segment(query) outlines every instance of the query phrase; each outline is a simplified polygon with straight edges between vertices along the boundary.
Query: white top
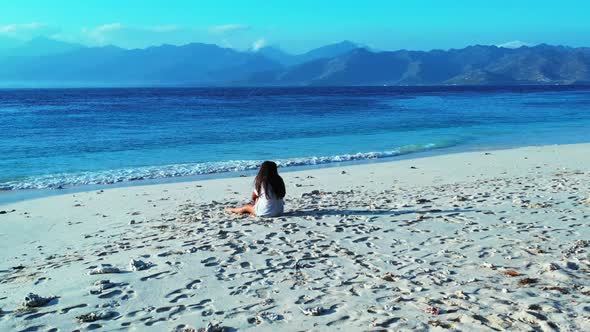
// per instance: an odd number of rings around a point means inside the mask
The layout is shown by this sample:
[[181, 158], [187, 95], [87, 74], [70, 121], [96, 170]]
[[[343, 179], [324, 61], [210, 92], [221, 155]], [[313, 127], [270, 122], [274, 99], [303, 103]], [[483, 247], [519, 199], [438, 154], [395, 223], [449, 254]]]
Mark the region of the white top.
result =
[[263, 217], [274, 217], [278, 216], [282, 214], [284, 210], [284, 203], [283, 199], [275, 199], [272, 188], [269, 183], [267, 186], [268, 193], [268, 197], [264, 188], [261, 188], [261, 193], [258, 193], [255, 187], [254, 191], [258, 197], [254, 208], [256, 216]]

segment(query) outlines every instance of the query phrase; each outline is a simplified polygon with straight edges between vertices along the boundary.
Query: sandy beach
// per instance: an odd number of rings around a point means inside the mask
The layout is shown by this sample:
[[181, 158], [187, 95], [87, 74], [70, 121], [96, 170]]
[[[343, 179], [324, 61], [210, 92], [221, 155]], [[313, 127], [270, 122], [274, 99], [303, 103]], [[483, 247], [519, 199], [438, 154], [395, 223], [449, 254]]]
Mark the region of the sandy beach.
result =
[[590, 143], [473, 152], [388, 162], [281, 173], [287, 185], [286, 216], [271, 219], [229, 216], [222, 208], [247, 202], [253, 179], [246, 177], [119, 188], [49, 197], [0, 206], [0, 331], [134, 330], [139, 331], [219, 331], [223, 330], [290, 331], [460, 330], [467, 331], [589, 331], [590, 323]]

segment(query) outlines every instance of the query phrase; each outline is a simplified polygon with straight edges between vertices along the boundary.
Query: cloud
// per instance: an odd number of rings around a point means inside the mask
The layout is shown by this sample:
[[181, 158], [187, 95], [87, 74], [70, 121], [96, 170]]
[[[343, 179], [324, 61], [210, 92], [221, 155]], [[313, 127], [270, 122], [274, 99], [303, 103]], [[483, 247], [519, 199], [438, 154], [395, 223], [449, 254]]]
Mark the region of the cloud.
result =
[[106, 32], [118, 30], [119, 30], [124, 27], [123, 26], [121, 23], [110, 23], [112, 24], [107, 24], [96, 27], [94, 30], [101, 33]]
[[251, 41], [263, 33], [246, 24], [228, 24], [212, 26], [184, 26], [173, 24], [160, 24], [139, 26], [129, 25], [124, 22], [106, 22], [102, 24], [88, 26], [68, 30], [38, 22], [30, 23], [12, 24], [0, 26], [0, 36], [4, 40], [3, 44], [16, 44], [36, 37], [43, 36], [63, 41], [82, 44], [90, 46], [97, 46], [114, 45], [126, 48], [141, 48], [158, 45], [163, 43], [181, 45], [193, 42], [199, 42], [216, 44], [231, 48], [246, 48], [251, 47], [257, 50], [267, 44], [264, 38], [260, 38], [252, 45]]
[[496, 46], [504, 48], [508, 48], [512, 49], [519, 48], [525, 46], [532, 46], [533, 44], [520, 41], [521, 40], [513, 40], [515, 41], [510, 41], [505, 43], [496, 45]]
[[162, 25], [158, 26], [148, 27], [147, 30], [154, 32], [164, 33], [167, 32], [173, 32], [178, 31], [182, 29], [180, 26], [176, 25]]
[[266, 42], [265, 38], [259, 38], [252, 43], [251, 48], [253, 51], [257, 51], [266, 46], [267, 43]]
[[122, 30], [124, 27], [122, 24], [117, 22], [118, 23], [113, 23], [105, 24], [92, 28], [82, 28], [82, 34], [84, 35], [93, 42], [102, 45], [108, 42], [111, 38], [113, 32]]
[[56, 33], [58, 30], [43, 23], [37, 22], [33, 22], [29, 23], [11, 24], [0, 26], [0, 35], [4, 36], [18, 40], [25, 40], [33, 38], [41, 35], [45, 35], [49, 34]]
[[249, 30], [251, 26], [240, 24], [224, 24], [226, 25], [221, 25], [210, 27], [209, 30], [211, 33], [218, 34], [223, 34], [236, 33], [234, 32]]
[[137, 26], [127, 25], [119, 22], [115, 22], [97, 26], [84, 28], [78, 31], [77, 35], [70, 39], [77, 39], [83, 43], [90, 45], [97, 45], [102, 46], [111, 44], [126, 48], [145, 48], [143, 47], [158, 45], [162, 43], [177, 44], [184, 44], [198, 40], [211, 35], [207, 28], [196, 29], [173, 24], [169, 25]]
[[32, 23], [16, 24], [11, 24], [3, 26], [0, 26], [0, 33], [5, 34], [16, 34], [22, 31], [29, 31], [38, 29], [44, 27], [45, 25], [41, 23], [35, 22], [30, 22]]

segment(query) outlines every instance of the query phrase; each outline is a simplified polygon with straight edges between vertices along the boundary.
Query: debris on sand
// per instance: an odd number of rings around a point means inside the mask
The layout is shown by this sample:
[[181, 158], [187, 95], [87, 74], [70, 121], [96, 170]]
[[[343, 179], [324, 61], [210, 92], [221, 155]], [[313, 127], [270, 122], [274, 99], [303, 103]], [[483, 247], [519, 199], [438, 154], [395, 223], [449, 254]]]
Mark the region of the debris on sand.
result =
[[569, 290], [563, 287], [555, 286], [547, 286], [549, 287], [544, 287], [541, 289], [548, 291], [556, 291], [560, 293], [566, 295], [564, 294], [569, 294], [570, 292]]
[[76, 319], [80, 322], [93, 322], [99, 320], [107, 320], [112, 318], [118, 315], [118, 313], [113, 311], [94, 311], [96, 312], [92, 312], [82, 315], [76, 316]]
[[105, 290], [118, 286], [120, 284], [110, 282], [110, 280], [99, 280], [94, 283], [94, 284], [90, 291], [90, 294], [95, 295], [100, 294]]
[[146, 270], [153, 266], [154, 266], [154, 264], [150, 262], [145, 262], [141, 260], [138, 260], [132, 259], [129, 264], [129, 266], [130, 270], [135, 271], [137, 271]]
[[524, 278], [518, 281], [519, 285], [523, 286], [526, 285], [534, 284], [538, 282], [539, 280], [536, 278], [530, 278], [526, 277], [528, 278]]
[[388, 272], [381, 276], [381, 280], [382, 279], [386, 281], [393, 282], [397, 281], [397, 279], [394, 274], [390, 273], [392, 272]]
[[278, 321], [283, 319], [283, 317], [282, 315], [271, 312], [267, 312], [267, 311], [260, 313], [256, 318], [262, 321], [273, 322]]
[[432, 306], [430, 306], [425, 309], [425, 312], [434, 315], [439, 315], [441, 313], [440, 309], [437, 308]]
[[301, 194], [301, 198], [310, 197], [316, 196], [325, 195], [325, 193], [320, 191], [321, 190], [312, 190], [312, 191], [307, 193], [303, 193]]
[[583, 252], [583, 250], [582, 249], [590, 246], [590, 241], [586, 240], [576, 240], [572, 246], [564, 251], [564, 254], [569, 255], [571, 255]]
[[198, 329], [198, 332], [227, 332], [231, 330], [233, 330], [232, 329], [222, 325], [218, 323], [213, 323], [209, 322], [206, 327]]
[[319, 316], [325, 313], [326, 312], [325, 308], [324, 308], [320, 306], [316, 306], [318, 307], [306, 308], [300, 308], [304, 315], [311, 316]]
[[470, 200], [467, 197], [459, 195], [457, 195], [453, 197], [452, 200], [458, 202], [462, 202]]
[[29, 293], [25, 298], [23, 304], [24, 307], [30, 308], [34, 308], [41, 307], [45, 305], [54, 299], [58, 298], [54, 296], [47, 297], [43, 297], [33, 293]]
[[506, 275], [511, 277], [515, 277], [520, 275], [521, 274], [517, 271], [513, 270], [506, 270], [505, 272], [504, 270], [504, 275]]
[[430, 203], [431, 201], [431, 200], [423, 198], [418, 198], [415, 200], [416, 204], [421, 204]]
[[455, 297], [457, 297], [457, 298], [466, 300], [470, 297], [461, 290], [457, 290], [455, 293]]
[[101, 264], [101, 266], [99, 266], [88, 272], [89, 275], [106, 274], [117, 273], [121, 273], [122, 271], [118, 268], [112, 266], [108, 264]]
[[559, 265], [558, 265], [555, 263], [549, 263], [544, 266], [546, 271], [555, 271], [559, 269]]
[[451, 328], [451, 325], [447, 323], [442, 322], [438, 320], [432, 320], [428, 321], [428, 324], [434, 327], [440, 327], [444, 329], [448, 329]]
[[547, 208], [552, 206], [552, 204], [545, 202], [538, 202], [534, 203], [530, 203], [525, 206], [527, 208], [533, 209], [542, 208]]

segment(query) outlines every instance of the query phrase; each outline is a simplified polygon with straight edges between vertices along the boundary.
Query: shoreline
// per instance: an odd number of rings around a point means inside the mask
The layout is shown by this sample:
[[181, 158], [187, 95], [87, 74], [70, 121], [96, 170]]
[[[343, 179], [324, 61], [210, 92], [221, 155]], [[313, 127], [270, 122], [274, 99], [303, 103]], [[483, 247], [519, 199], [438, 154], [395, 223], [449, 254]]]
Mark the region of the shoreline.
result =
[[[24, 189], [0, 191], [0, 207], [11, 204], [34, 199], [40, 199], [48, 197], [73, 194], [101, 190], [106, 190], [120, 188], [164, 185], [166, 184], [200, 182], [216, 179], [229, 179], [243, 177], [250, 177], [255, 176], [257, 170], [247, 170], [185, 176], [169, 177], [118, 182], [109, 184], [93, 184], [75, 185], [57, 189], [46, 188], [42, 189]], [[282, 167], [280, 171], [286, 173], [319, 170], [327, 168], [331, 168], [368, 165], [383, 163], [391, 163], [400, 161], [435, 157], [439, 156], [478, 152], [490, 152], [526, 148], [583, 144], [590, 144], [582, 141], [581, 143], [551, 144], [519, 146], [457, 146], [403, 154], [392, 157], [368, 159], [339, 162], [335, 162], [313, 165], [305, 165]]]
[[[252, 186], [251, 176], [113, 188], [45, 197], [0, 206], [0, 220], [0, 301], [0, 330], [51, 329], [135, 329], [145, 331], [196, 329], [215, 323], [240, 330], [434, 330], [447, 329], [470, 330], [590, 330], [586, 306], [590, 298], [590, 143], [469, 152], [280, 173], [287, 183], [286, 212], [283, 217], [266, 219], [226, 215], [222, 207], [247, 202]], [[22, 301], [28, 293], [59, 297], [38, 308], [22, 309]], [[80, 317], [94, 312], [95, 322], [80, 322]], [[118, 273], [103, 274], [106, 267], [118, 269]]]

